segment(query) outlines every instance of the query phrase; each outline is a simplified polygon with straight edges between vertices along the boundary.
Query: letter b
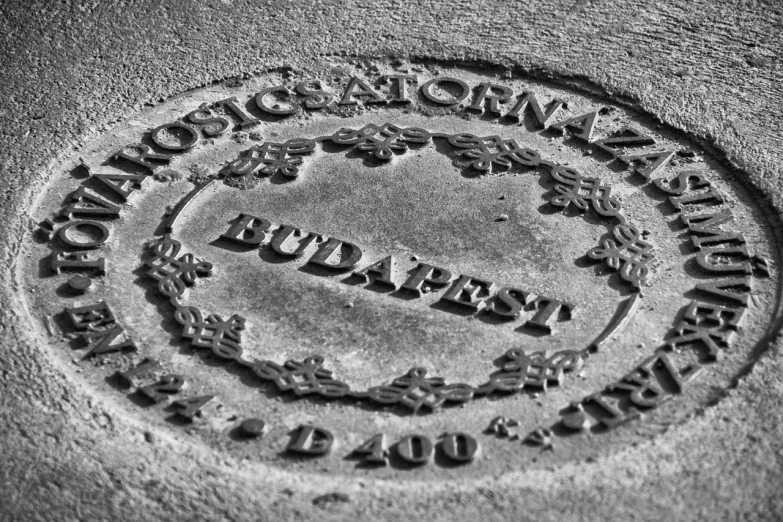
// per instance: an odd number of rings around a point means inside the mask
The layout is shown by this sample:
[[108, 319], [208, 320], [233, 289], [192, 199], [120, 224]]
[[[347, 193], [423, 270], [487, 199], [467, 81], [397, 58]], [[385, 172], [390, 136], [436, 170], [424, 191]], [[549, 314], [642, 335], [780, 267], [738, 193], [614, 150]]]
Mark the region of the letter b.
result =
[[228, 231], [220, 236], [222, 239], [226, 239], [244, 245], [258, 245], [262, 243], [266, 237], [266, 233], [271, 228], [272, 224], [267, 220], [243, 213], [239, 215], [235, 224], [230, 227]]

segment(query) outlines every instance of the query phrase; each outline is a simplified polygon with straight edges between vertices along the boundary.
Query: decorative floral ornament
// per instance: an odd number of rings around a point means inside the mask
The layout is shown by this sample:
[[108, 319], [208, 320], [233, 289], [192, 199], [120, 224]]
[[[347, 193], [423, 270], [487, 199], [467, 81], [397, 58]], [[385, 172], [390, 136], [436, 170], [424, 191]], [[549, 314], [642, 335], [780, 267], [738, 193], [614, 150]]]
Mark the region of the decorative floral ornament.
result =
[[299, 396], [315, 394], [330, 398], [337, 398], [342, 397], [349, 393], [350, 389], [348, 385], [332, 378], [332, 372], [322, 367], [324, 360], [322, 356], [310, 356], [303, 361], [287, 360], [283, 366], [269, 360], [250, 363], [250, 367], [255, 374], [262, 379], [273, 381], [280, 390], [287, 391], [292, 391]]
[[617, 241], [610, 239], [604, 240], [599, 247], [595, 247], [588, 252], [588, 256], [593, 259], [600, 260], [605, 259], [609, 267], [615, 270], [620, 269], [620, 274], [623, 279], [631, 283], [635, 288], [639, 288], [644, 282], [649, 272], [649, 263], [653, 261], [652, 245], [642, 240], [639, 232], [635, 227], [624, 225], [619, 225], [612, 230]]
[[153, 257], [144, 263], [149, 268], [145, 273], [158, 281], [158, 290], [164, 295], [173, 299], [180, 297], [184, 294], [187, 286], [192, 285], [199, 275], [208, 275], [213, 268], [211, 263], [201, 261], [197, 262], [192, 254], [186, 254], [177, 259], [176, 257], [181, 249], [181, 243], [171, 238], [170, 234], [166, 234], [152, 245], [151, 250]]
[[240, 342], [240, 336], [245, 324], [245, 319], [235, 314], [225, 321], [218, 314], [211, 314], [204, 320], [202, 314], [196, 307], [184, 306], [176, 309], [174, 316], [175, 320], [183, 326], [182, 337], [189, 339], [193, 347], [208, 348], [216, 355], [224, 359], [235, 360], [240, 358], [243, 352]]
[[367, 396], [377, 402], [385, 404], [401, 403], [417, 412], [423, 406], [427, 406], [431, 410], [437, 410], [445, 401], [462, 402], [468, 402], [473, 398], [474, 388], [467, 384], [456, 384], [446, 385], [444, 379], [439, 377], [426, 377], [427, 369], [419, 367], [414, 367], [409, 370], [407, 374], [394, 380], [390, 386], [381, 386], [370, 388], [367, 392]]
[[301, 155], [310, 153], [315, 149], [316, 141], [302, 138], [294, 138], [283, 143], [267, 142], [253, 147], [243, 152], [241, 157], [229, 164], [227, 168], [227, 173], [232, 176], [242, 176], [252, 174], [259, 176], [271, 176], [278, 173], [290, 178], [296, 177], [299, 172], [299, 167], [303, 162]]

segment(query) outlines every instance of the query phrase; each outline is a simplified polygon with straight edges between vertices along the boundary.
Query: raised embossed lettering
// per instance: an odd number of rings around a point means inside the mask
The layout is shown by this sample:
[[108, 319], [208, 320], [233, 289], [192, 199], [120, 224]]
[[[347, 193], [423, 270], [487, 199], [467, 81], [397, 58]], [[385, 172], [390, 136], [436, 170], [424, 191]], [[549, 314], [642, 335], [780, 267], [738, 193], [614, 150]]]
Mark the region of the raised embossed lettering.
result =
[[98, 274], [105, 273], [105, 258], [89, 259], [89, 252], [65, 252], [61, 253], [52, 253], [51, 268], [57, 275], [63, 270], [86, 271], [93, 271]]
[[716, 213], [710, 214], [681, 214], [680, 218], [687, 227], [690, 233], [706, 236], [707, 237], [692, 237], [691, 240], [694, 246], [699, 249], [704, 245], [712, 245], [722, 243], [744, 244], [745, 240], [742, 234], [721, 230], [720, 225], [732, 222], [734, 217], [728, 208], [725, 208]]
[[609, 386], [610, 391], [622, 390], [629, 393], [629, 399], [634, 406], [645, 408], [657, 407], [660, 403], [673, 396], [664, 387], [671, 386], [675, 393], [682, 393], [686, 383], [694, 379], [703, 368], [697, 363], [691, 363], [682, 369], [677, 369], [670, 357], [664, 351], [658, 351], [626, 375], [618, 382]]
[[178, 415], [190, 421], [192, 421], [194, 417], [202, 415], [201, 409], [210, 401], [215, 397], [212, 395], [205, 395], [196, 397], [181, 399], [174, 401], [171, 405], [176, 411]]
[[352, 77], [344, 92], [343, 96], [339, 102], [340, 105], [356, 105], [359, 103], [353, 98], [363, 97], [367, 99], [362, 100], [364, 104], [375, 103], [385, 103], [384, 99], [364, 81], [358, 77]]
[[660, 152], [648, 153], [636, 155], [621, 155], [617, 158], [622, 162], [630, 166], [634, 166], [634, 172], [649, 180], [654, 174], [665, 167], [674, 155], [675, 151], [662, 151]]
[[698, 349], [706, 350], [705, 357], [712, 360], [720, 358], [722, 349], [727, 348], [731, 337], [737, 329], [744, 312], [744, 308], [733, 308], [714, 305], [693, 300], [689, 305], [685, 312], [683, 319], [674, 328], [675, 335], [667, 340], [667, 345], [673, 348], [679, 348], [685, 346], [694, 346]]
[[246, 245], [259, 245], [267, 238], [266, 234], [272, 226], [272, 223], [265, 219], [256, 217], [248, 214], [240, 213], [237, 220], [220, 238]]
[[627, 147], [634, 147], [652, 145], [656, 143], [654, 139], [630, 127], [627, 126], [622, 128], [611, 136], [592, 142], [593, 146], [613, 156], [618, 156], [617, 151]]
[[[303, 231], [299, 228], [283, 224], [275, 232], [271, 241], [270, 246], [275, 253], [281, 256], [296, 258], [301, 257], [307, 248], [315, 241], [321, 238], [319, 234], [309, 233], [303, 236]], [[284, 249], [284, 245], [289, 238], [298, 238], [298, 244], [295, 249], [291, 250]]]
[[686, 205], [709, 204], [719, 204], [724, 202], [723, 197], [715, 187], [710, 186], [706, 191], [695, 193], [690, 193], [686, 195], [676, 197], [672, 196], [668, 198], [669, 200], [676, 210], [681, 211]]
[[528, 304], [528, 301], [531, 295], [530, 292], [514, 288], [504, 287], [498, 293], [495, 297], [489, 304], [487, 309], [491, 312], [507, 319], [515, 319], [519, 317], [524, 306]]
[[[441, 105], [455, 105], [466, 99], [470, 93], [470, 88], [467, 83], [456, 78], [448, 77], [438, 77], [427, 82], [422, 86], [420, 91], [426, 99], [433, 103]], [[453, 86], [457, 87], [458, 93], [449, 97], [441, 96], [435, 94], [434, 89], [436, 88], [440, 91], [449, 94], [449, 90], [445, 89], [445, 85]]]
[[352, 268], [362, 259], [362, 251], [358, 246], [352, 243], [333, 238], [329, 238], [325, 243], [321, 244], [318, 250], [308, 261], [308, 263], [325, 267], [334, 270], [347, 270]]
[[[57, 230], [56, 235], [61, 242], [71, 247], [89, 249], [97, 248], [108, 240], [110, 234], [109, 230], [103, 223], [95, 221], [79, 220], [68, 222]], [[68, 234], [71, 231], [79, 235]]]
[[368, 283], [371, 275], [375, 284], [384, 284], [396, 289], [396, 283], [394, 279], [395, 260], [394, 256], [390, 255], [381, 260], [355, 272], [356, 275], [362, 277]]
[[88, 192], [84, 186], [80, 186], [77, 190], [72, 193], [69, 198], [70, 204], [61, 209], [60, 214], [65, 217], [71, 218], [75, 214], [92, 217], [102, 217], [111, 219], [118, 218], [120, 214], [120, 207], [93, 193]]
[[374, 436], [355, 449], [354, 449], [352, 453], [358, 455], [362, 455], [365, 463], [385, 466], [388, 462], [388, 456], [389, 452], [387, 446], [385, 434], [380, 433]]
[[396, 445], [396, 451], [398, 456], [405, 462], [411, 465], [421, 465], [427, 463], [430, 459], [433, 449], [432, 443], [426, 436], [416, 434], [403, 437]]
[[572, 318], [576, 306], [572, 304], [555, 299], [541, 296], [537, 296], [531, 303], [536, 312], [532, 318], [526, 321], [526, 326], [539, 328], [550, 334], [553, 332], [554, 325], [563, 314], [568, 321]]
[[389, 100], [390, 102], [401, 103], [411, 103], [411, 99], [409, 98], [407, 85], [416, 81], [416, 76], [397, 74], [395, 75], [384, 75], [381, 79], [391, 84], [390, 94], [393, 96]]
[[90, 178], [97, 180], [120, 197], [122, 201], [127, 201], [128, 197], [135, 191], [141, 189], [143, 183], [148, 177], [144, 175], [107, 174], [106, 174], [93, 174]]
[[440, 442], [440, 447], [446, 457], [453, 461], [461, 463], [466, 463], [472, 461], [480, 448], [477, 442], [471, 435], [461, 432], [447, 434]]
[[571, 132], [572, 136], [589, 142], [592, 137], [598, 117], [598, 113], [595, 111], [567, 119], [551, 125], [550, 128], [563, 132], [567, 130]]
[[[297, 112], [298, 107], [291, 92], [285, 86], [279, 85], [264, 89], [255, 95], [255, 102], [258, 108], [270, 114], [277, 115], [289, 115]], [[274, 100], [271, 105], [267, 103], [267, 98], [271, 98]], [[287, 107], [281, 104], [289, 104]]]
[[229, 113], [230, 113], [239, 120], [239, 124], [241, 128], [246, 128], [255, 125], [261, 121], [247, 113], [243, 108], [238, 105], [238, 101], [236, 97], [231, 97], [215, 102], [214, 106], [218, 107], [222, 107]]
[[472, 103], [466, 107], [466, 109], [483, 112], [485, 102], [488, 102], [488, 113], [495, 115], [501, 115], [500, 103], [504, 103], [511, 99], [513, 92], [511, 88], [501, 85], [484, 82], [479, 85], [477, 92]]
[[151, 131], [150, 136], [154, 143], [160, 147], [167, 150], [178, 151], [185, 151], [193, 147], [199, 140], [199, 135], [196, 129], [181, 122], [174, 122], [157, 127]]
[[185, 379], [178, 375], [170, 374], [163, 376], [155, 383], [144, 386], [138, 389], [138, 393], [144, 396], [150, 400], [156, 403], [167, 401], [170, 395], [177, 393], [181, 390], [185, 383]]
[[303, 81], [298, 83], [295, 87], [296, 92], [303, 96], [305, 96], [304, 105], [307, 109], [320, 109], [326, 107], [333, 99], [333, 95], [325, 91], [321, 82], [321, 80], [315, 80]]
[[703, 248], [696, 256], [696, 263], [703, 269], [708, 272], [720, 274], [734, 273], [738, 273], [752, 274], [752, 267], [750, 263], [746, 261], [750, 256], [746, 246], [743, 245], [739, 246], [732, 246]]
[[424, 284], [428, 285], [426, 288], [433, 286], [440, 287], [444, 286], [450, 282], [452, 276], [450, 271], [446, 269], [426, 264], [419, 264], [411, 275], [402, 286], [401, 288], [415, 293], [417, 295], [421, 295], [425, 287]]
[[479, 310], [483, 309], [486, 304], [486, 298], [490, 296], [494, 292], [495, 284], [491, 282], [465, 275], [461, 275], [444, 294], [441, 298], [442, 300]]
[[147, 376], [160, 369], [161, 365], [157, 360], [149, 358], [145, 358], [137, 365], [131, 367], [126, 370], [117, 372], [118, 376], [126, 381], [131, 386], [135, 385], [136, 379], [138, 377], [142, 377]]
[[328, 453], [334, 441], [334, 437], [332, 433], [326, 429], [310, 425], [301, 425], [297, 430], [296, 436], [291, 439], [286, 449], [290, 452], [316, 456], [317, 455], [324, 455]]
[[[127, 337], [122, 326], [115, 324], [114, 326], [105, 330], [93, 331], [84, 331], [79, 334], [89, 349], [84, 357], [87, 358], [96, 355], [110, 352], [133, 351], [137, 348], [133, 340]], [[125, 336], [124, 340], [111, 344], [116, 340], [121, 336]]]
[[230, 122], [225, 118], [214, 115], [210, 109], [205, 107], [194, 110], [187, 114], [187, 120], [194, 124], [201, 125], [201, 129], [204, 134], [209, 137], [217, 137], [224, 133], [230, 126]]
[[639, 413], [632, 409], [626, 412], [619, 407], [617, 400], [603, 394], [603, 392], [599, 392], [586, 397], [582, 402], [584, 407], [584, 411], [598, 422], [607, 428], [612, 429], [620, 425], [639, 417]]
[[129, 145], [114, 154], [113, 157], [116, 160], [125, 160], [131, 162], [144, 168], [152, 173], [160, 166], [151, 162], [154, 161], [161, 163], [168, 164], [172, 157], [171, 155], [155, 153], [148, 145], [140, 144]]
[[530, 92], [522, 95], [511, 109], [505, 115], [505, 117], [514, 119], [521, 120], [526, 109], [529, 107], [535, 117], [536, 122], [542, 127], [546, 128], [550, 123], [557, 113], [566, 103], [558, 99], [554, 99], [550, 102], [545, 110], [541, 106], [536, 97], [535, 93]]
[[708, 282], [697, 284], [695, 288], [696, 291], [717, 299], [722, 302], [727, 302], [740, 306], [747, 307], [749, 294], [752, 288], [752, 281], [749, 276], [738, 278], [724, 279], [714, 282]]

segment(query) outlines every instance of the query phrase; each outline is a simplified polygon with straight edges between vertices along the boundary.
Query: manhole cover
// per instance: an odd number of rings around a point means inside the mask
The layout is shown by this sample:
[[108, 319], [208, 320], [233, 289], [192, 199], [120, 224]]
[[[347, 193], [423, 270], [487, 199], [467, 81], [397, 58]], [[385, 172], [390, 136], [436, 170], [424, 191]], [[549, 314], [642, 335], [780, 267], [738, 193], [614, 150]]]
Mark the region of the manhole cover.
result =
[[656, 121], [603, 98], [555, 85], [483, 70], [394, 62], [361, 65], [329, 64], [318, 70], [281, 70], [240, 82], [211, 85], [135, 114], [52, 169], [33, 213], [38, 228], [24, 240], [19, 256], [28, 311], [41, 326], [42, 341], [63, 370], [121, 413], [187, 442], [209, 444], [215, 451], [292, 470], [352, 476], [467, 477], [558, 465], [611, 452], [650, 437], [710, 403], [750, 361], [755, 346], [769, 334], [778, 304], [779, 258], [764, 204], [703, 149]]

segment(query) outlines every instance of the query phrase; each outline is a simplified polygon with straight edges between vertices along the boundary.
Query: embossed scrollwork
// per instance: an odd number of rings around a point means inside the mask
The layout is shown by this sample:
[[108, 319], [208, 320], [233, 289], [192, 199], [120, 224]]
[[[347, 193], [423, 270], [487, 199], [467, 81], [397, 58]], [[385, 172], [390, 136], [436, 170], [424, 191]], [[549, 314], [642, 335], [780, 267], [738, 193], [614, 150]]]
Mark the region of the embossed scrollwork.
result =
[[184, 293], [187, 287], [193, 283], [199, 275], [208, 275], [213, 268], [210, 262], [195, 261], [193, 254], [186, 254], [178, 258], [177, 257], [181, 249], [181, 243], [172, 239], [170, 235], [166, 234], [152, 245], [151, 252], [153, 257], [144, 263], [148, 268], [146, 274], [158, 281], [158, 291], [164, 295], [173, 299], [181, 297]]
[[568, 373], [579, 370], [582, 366], [586, 355], [584, 351], [566, 350], [560, 351], [547, 358], [546, 353], [541, 351], [527, 354], [521, 349], [515, 348], [509, 350], [505, 355], [507, 360], [503, 365], [500, 371], [492, 375], [489, 382], [481, 386], [476, 390], [476, 394], [490, 394], [494, 392], [501, 392], [510, 393], [519, 391], [526, 387], [534, 387], [545, 391], [548, 385], [560, 385], [564, 373]]
[[615, 233], [617, 241], [604, 242], [603, 246], [592, 249], [588, 255], [594, 259], [606, 259], [611, 268], [620, 270], [621, 277], [638, 289], [649, 272], [648, 264], [654, 257], [651, 245], [639, 239], [634, 227], [628, 226], [619, 200], [611, 195], [611, 186], [602, 183], [600, 179], [584, 176], [575, 169], [557, 165], [541, 159], [539, 152], [521, 147], [514, 139], [504, 139], [497, 135], [482, 137], [468, 133], [440, 134], [416, 127], [404, 128], [385, 123], [380, 125], [368, 124], [358, 129], [342, 128], [329, 136], [311, 139], [295, 138], [282, 143], [268, 142], [253, 147], [245, 151], [224, 170], [230, 176], [270, 176], [278, 173], [290, 178], [296, 177], [303, 162], [303, 156], [313, 151], [320, 141], [329, 141], [337, 145], [352, 146], [354, 150], [368, 153], [378, 160], [389, 161], [394, 155], [406, 152], [412, 144], [426, 144], [434, 138], [445, 139], [452, 148], [457, 149], [456, 156], [467, 160], [467, 166], [480, 173], [487, 173], [493, 169], [510, 169], [514, 164], [530, 168], [545, 166], [550, 168], [556, 194], [549, 199], [553, 206], [564, 209], [572, 206], [580, 211], [594, 210], [601, 217], [615, 219], [618, 223]]
[[624, 221], [620, 214], [621, 205], [617, 199], [610, 196], [612, 188], [601, 184], [599, 179], [586, 177], [582, 175], [574, 169], [562, 167], [553, 167], [551, 174], [556, 183], [554, 189], [559, 195], [552, 197], [550, 203], [555, 206], [565, 208], [572, 204], [580, 210], [585, 211], [592, 205], [593, 209], [599, 214], [606, 217], [614, 217]]
[[332, 371], [323, 368], [324, 359], [320, 356], [311, 356], [302, 361], [290, 360], [281, 365], [271, 361], [264, 361], [254, 362], [249, 364], [254, 374], [264, 380], [272, 380], [281, 391], [292, 391], [299, 396], [311, 394], [317, 394], [329, 398], [337, 398], [342, 397], [349, 393], [350, 389], [348, 385], [332, 378]]
[[635, 227], [624, 225], [618, 225], [613, 231], [615, 238], [603, 241], [599, 247], [595, 247], [588, 252], [589, 257], [596, 260], [605, 259], [610, 268], [620, 271], [620, 276], [638, 289], [644, 283], [649, 271], [649, 264], [655, 259], [652, 250], [652, 245], [641, 239], [640, 233]]
[[443, 405], [445, 401], [460, 402], [468, 402], [473, 398], [474, 388], [467, 384], [454, 384], [446, 385], [444, 379], [439, 377], [426, 377], [427, 369], [419, 367], [413, 367], [406, 374], [394, 380], [391, 385], [372, 387], [367, 392], [367, 396], [374, 401], [384, 404], [401, 404], [417, 412], [421, 407], [425, 406], [434, 411]]
[[[182, 327], [182, 337], [198, 348], [208, 348], [218, 357], [244, 365], [259, 378], [273, 383], [281, 391], [292, 392], [298, 396], [315, 395], [330, 399], [347, 398], [360, 399], [367, 398], [380, 405], [402, 405], [418, 413], [423, 407], [435, 412], [447, 402], [466, 403], [479, 396], [501, 393], [513, 393], [529, 388], [546, 391], [548, 387], [560, 385], [564, 375], [580, 370], [590, 350], [563, 350], [548, 356], [543, 351], [528, 353], [518, 347], [508, 351], [502, 369], [490, 375], [489, 381], [478, 387], [465, 383], [446, 384], [442, 377], [428, 377], [426, 368], [415, 367], [389, 384], [371, 387], [363, 391], [351, 390], [348, 384], [333, 378], [333, 372], [324, 368], [324, 358], [318, 354], [299, 361], [290, 359], [281, 364], [269, 360], [249, 361], [242, 359], [241, 333], [245, 327], [245, 319], [235, 314], [226, 319], [216, 314], [205, 314], [195, 307], [183, 305], [180, 301], [186, 290], [200, 276], [208, 275], [212, 269], [211, 263], [196, 260], [191, 253], [180, 256], [181, 244], [166, 234], [153, 243], [150, 250], [153, 257], [145, 262], [145, 273], [156, 280], [158, 292], [169, 298], [174, 308], [174, 318]], [[287, 177], [297, 177], [304, 155], [311, 153], [319, 142], [327, 141], [365, 152], [382, 161], [389, 161], [394, 155], [406, 152], [412, 144], [426, 144], [434, 138], [445, 139], [457, 152], [457, 156], [468, 160], [467, 166], [481, 173], [518, 166], [527, 167], [548, 167], [555, 184], [551, 205], [565, 209], [572, 205], [580, 211], [594, 210], [600, 216], [615, 219], [614, 236], [587, 252], [590, 258], [604, 261], [637, 289], [649, 274], [649, 264], [654, 258], [651, 245], [642, 240], [637, 229], [627, 224], [618, 199], [611, 196], [611, 188], [598, 179], [584, 176], [575, 170], [542, 160], [538, 152], [520, 147], [515, 140], [495, 136], [481, 137], [470, 134], [436, 134], [420, 128], [402, 128], [386, 123], [381, 125], [370, 124], [358, 129], [343, 128], [329, 136], [311, 139], [296, 138], [281, 143], [267, 142], [244, 151], [224, 172], [236, 176], [270, 176], [278, 173]]]
[[240, 176], [254, 173], [258, 176], [271, 176], [278, 173], [290, 178], [296, 177], [303, 162], [301, 155], [308, 154], [315, 149], [316, 141], [311, 139], [295, 138], [282, 143], [267, 142], [244, 151], [240, 157], [228, 165], [227, 170], [229, 175]]
[[387, 123], [379, 126], [371, 124], [357, 130], [343, 128], [330, 137], [331, 141], [340, 145], [354, 145], [357, 150], [369, 152], [376, 158], [383, 161], [389, 161], [395, 153], [403, 153], [408, 150], [409, 144], [414, 143], [423, 144], [429, 142], [431, 134], [426, 130], [419, 128], [401, 128]]
[[575, 169], [554, 164], [541, 158], [539, 152], [521, 147], [514, 139], [504, 139], [497, 135], [482, 137], [468, 133], [440, 134], [419, 128], [404, 128], [385, 123], [380, 125], [369, 124], [359, 129], [343, 128], [329, 136], [311, 139], [297, 138], [281, 143], [267, 142], [244, 151], [239, 158], [229, 164], [226, 171], [229, 175], [238, 176], [250, 175], [267, 176], [278, 173], [291, 178], [296, 177], [303, 162], [302, 155], [311, 153], [320, 141], [330, 141], [337, 145], [352, 146], [354, 150], [370, 153], [377, 160], [388, 161], [395, 155], [405, 153], [411, 144], [426, 144], [434, 138], [445, 139], [452, 148], [457, 149], [457, 157], [466, 159], [468, 167], [480, 173], [487, 173], [493, 169], [508, 169], [515, 165], [530, 168], [545, 166], [550, 168], [556, 194], [549, 199], [553, 206], [564, 209], [572, 206], [580, 211], [594, 210], [601, 217], [615, 219], [618, 223], [615, 233], [618, 242], [611, 241], [611, 245], [592, 249], [588, 255], [594, 259], [606, 259], [612, 269], [621, 269], [621, 277], [638, 289], [649, 272], [648, 264], [654, 257], [651, 245], [633, 236], [634, 227], [628, 226], [619, 200], [611, 195], [611, 186], [602, 183], [600, 179], [584, 176]]
[[183, 326], [182, 337], [190, 339], [191, 345], [195, 347], [211, 349], [214, 354], [224, 359], [235, 360], [240, 358], [243, 352], [240, 342], [240, 336], [245, 324], [245, 319], [235, 314], [227, 320], [216, 314], [209, 314], [205, 320], [202, 314], [196, 307], [185, 306], [177, 308], [174, 315], [175, 320]]
[[465, 150], [458, 151], [456, 155], [471, 159], [470, 166], [477, 171], [488, 172], [493, 166], [497, 168], [508, 169], [512, 166], [512, 161], [524, 166], [530, 167], [537, 166], [542, 160], [537, 152], [520, 147], [514, 139], [504, 140], [497, 135], [483, 138], [470, 134], [458, 134], [448, 137], [449, 144], [456, 148]]
[[518, 391], [526, 386], [546, 390], [547, 386], [560, 384], [563, 374], [580, 369], [587, 354], [583, 351], [563, 350], [547, 358], [544, 351], [527, 354], [521, 349], [511, 349], [506, 354], [507, 360], [500, 371], [492, 375], [489, 382], [477, 388], [465, 383], [446, 384], [442, 377], [428, 377], [426, 368], [415, 367], [386, 385], [375, 386], [363, 391], [352, 391], [348, 384], [333, 378], [333, 372], [323, 367], [324, 357], [317, 355], [299, 361], [291, 359], [282, 364], [267, 360], [249, 361], [242, 359], [241, 333], [245, 328], [245, 318], [235, 314], [226, 319], [217, 314], [205, 314], [196, 307], [181, 304], [180, 300], [187, 286], [193, 283], [198, 275], [210, 272], [213, 266], [205, 262], [196, 262], [190, 253], [177, 258], [181, 250], [181, 243], [167, 234], [151, 244], [152, 259], [145, 262], [148, 275], [156, 280], [158, 292], [169, 298], [174, 309], [174, 320], [182, 326], [181, 338], [188, 339], [192, 347], [210, 349], [216, 356], [246, 366], [260, 379], [273, 382], [280, 391], [290, 391], [299, 396], [316, 394], [328, 399], [347, 398], [366, 398], [383, 405], [402, 405], [417, 413], [424, 407], [435, 412], [447, 402], [466, 403], [478, 395]]

